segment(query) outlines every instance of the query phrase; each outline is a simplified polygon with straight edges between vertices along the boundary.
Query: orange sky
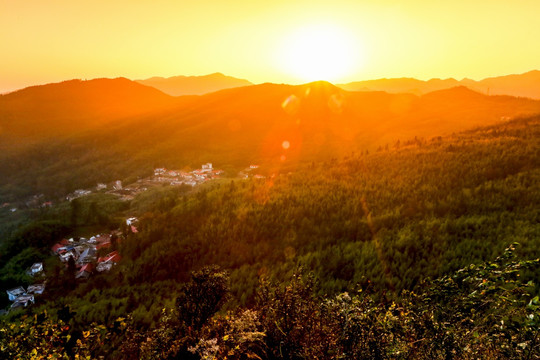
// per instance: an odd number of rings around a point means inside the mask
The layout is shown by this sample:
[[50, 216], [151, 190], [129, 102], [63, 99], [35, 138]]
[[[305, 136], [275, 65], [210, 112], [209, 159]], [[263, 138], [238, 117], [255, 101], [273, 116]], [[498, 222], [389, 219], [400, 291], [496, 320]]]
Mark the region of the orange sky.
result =
[[519, 73], [540, 68], [540, 26], [538, 20], [540, 0], [440, 1], [424, 0], [334, 1], [298, 0], [249, 1], [109, 0], [0, 0], [0, 93], [26, 86], [75, 78], [124, 77], [139, 79], [155, 76], [198, 75], [220, 72], [257, 83], [264, 82], [302, 83], [318, 77], [338, 83], [385, 77], [414, 77], [422, 79], [451, 77], [480, 79], [485, 77]]

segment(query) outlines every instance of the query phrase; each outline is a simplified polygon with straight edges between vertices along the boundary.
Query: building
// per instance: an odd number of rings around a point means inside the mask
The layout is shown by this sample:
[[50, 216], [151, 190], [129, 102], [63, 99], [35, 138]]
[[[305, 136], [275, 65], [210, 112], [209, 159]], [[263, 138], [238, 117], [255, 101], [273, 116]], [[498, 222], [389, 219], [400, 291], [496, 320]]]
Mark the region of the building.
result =
[[45, 284], [33, 284], [28, 287], [27, 294], [35, 294], [39, 295], [43, 294], [43, 293], [45, 289]]
[[84, 264], [89, 263], [95, 260], [97, 251], [96, 248], [91, 247], [87, 247], [79, 257], [78, 261], [80, 264]]
[[121, 190], [123, 189], [122, 182], [121, 180], [118, 180], [114, 182], [113, 187], [114, 190]]
[[158, 176], [163, 174], [166, 173], [167, 169], [165, 168], [158, 168], [154, 169], [154, 176]]
[[6, 292], [10, 301], [14, 301], [20, 296], [25, 294], [26, 293], [25, 289], [21, 286], [16, 288], [8, 290]]
[[212, 171], [212, 163], [207, 163], [202, 165], [201, 170], [204, 172], [208, 172]]
[[91, 275], [93, 271], [93, 265], [92, 263], [88, 263], [81, 267], [81, 268], [74, 278], [79, 279], [87, 280]]
[[14, 308], [27, 307], [30, 303], [34, 304], [35, 303], [34, 299], [34, 295], [21, 295], [14, 300], [14, 302], [11, 307], [13, 310]]
[[67, 251], [63, 253], [61, 253], [59, 254], [59, 258], [63, 263], [68, 262], [70, 257], [74, 259], [75, 260], [77, 259], [76, 254], [75, 255], [74, 251]]
[[119, 262], [121, 258], [117, 251], [114, 251], [103, 257], [100, 257], [97, 261], [98, 263], [96, 269], [99, 272], [108, 271], [115, 265]]
[[39, 262], [41, 263], [35, 263], [31, 266], [30, 271], [31, 271], [31, 275], [34, 276], [39, 274], [43, 272], [43, 263]]

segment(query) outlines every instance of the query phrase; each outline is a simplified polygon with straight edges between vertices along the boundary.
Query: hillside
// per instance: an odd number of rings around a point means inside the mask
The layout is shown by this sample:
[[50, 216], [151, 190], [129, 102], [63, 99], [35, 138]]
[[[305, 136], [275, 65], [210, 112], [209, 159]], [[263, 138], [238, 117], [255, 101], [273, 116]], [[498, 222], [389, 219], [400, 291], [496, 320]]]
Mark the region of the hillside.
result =
[[[117, 132], [127, 134], [119, 143], [129, 149], [134, 143], [146, 145], [148, 159], [160, 159], [167, 166], [194, 165], [202, 161], [213, 161], [239, 166], [249, 162], [275, 163], [280, 161], [282, 155], [286, 155], [290, 162], [338, 156], [354, 151], [374, 150], [379, 146], [414, 137], [428, 137], [444, 135], [471, 127], [497, 123], [503, 118], [540, 113], [540, 102], [530, 100], [499, 97], [489, 97], [473, 92], [464, 93], [458, 89], [419, 98], [407, 95], [379, 93], [362, 93], [346, 92], [328, 83], [318, 82], [299, 86], [266, 84], [226, 90], [196, 98], [186, 106], [157, 118], [141, 118], [112, 129], [111, 133]], [[283, 141], [288, 141], [290, 146], [286, 150], [282, 148]]]
[[534, 70], [526, 73], [488, 78], [478, 81], [467, 79], [457, 80], [452, 78], [446, 79], [431, 79], [427, 81], [419, 80], [412, 78], [398, 78], [370, 80], [354, 82], [338, 85], [342, 88], [349, 91], [385, 91], [391, 93], [408, 93], [420, 95], [435, 91], [446, 89], [458, 86], [465, 86], [480, 93], [490, 95], [505, 95], [517, 97], [525, 97], [535, 99], [540, 99], [540, 91], [538, 84], [540, 81], [540, 71]]
[[[147, 105], [141, 100], [136, 108], [137, 116], [106, 117], [106, 127], [97, 128], [95, 124], [103, 124], [96, 112], [73, 109], [61, 113], [66, 116], [55, 117], [53, 113], [43, 110], [49, 102], [33, 101], [34, 115], [29, 121], [26, 109], [11, 113], [19, 129], [27, 129], [41, 114], [49, 119], [48, 129], [35, 137], [42, 140], [38, 144], [24, 147], [24, 142], [18, 142], [22, 150], [6, 152], [0, 158], [0, 171], [4, 174], [0, 196], [10, 196], [11, 201], [22, 194], [44, 193], [49, 196], [61, 196], [78, 188], [95, 186], [96, 183], [137, 177], [150, 173], [153, 167], [182, 168], [186, 166], [196, 167], [205, 162], [212, 162], [233, 176], [247, 164], [256, 163], [264, 164], [268, 175], [282, 168], [294, 169], [300, 162], [326, 160], [356, 152], [373, 151], [380, 147], [391, 146], [398, 142], [446, 135], [480, 125], [495, 124], [505, 119], [539, 113], [540, 102], [527, 99], [498, 96], [487, 96], [462, 88], [449, 89], [420, 96], [374, 92], [346, 92], [324, 81], [298, 86], [266, 84], [224, 90], [201, 96], [171, 98], [150, 88], [142, 88], [151, 92], [159, 99]], [[111, 106], [121, 112], [130, 100], [125, 98], [119, 105]], [[65, 137], [51, 139], [47, 135], [61, 130]], [[73, 112], [85, 120], [75, 121], [67, 115]], [[74, 129], [72, 133], [62, 127], [65, 122]], [[33, 168], [33, 177], [28, 177], [27, 168]], [[108, 97], [109, 104], [118, 104]], [[143, 86], [127, 82], [133, 87]], [[147, 108], [148, 114], [140, 115]], [[55, 99], [54, 104], [63, 103]]]
[[122, 118], [169, 109], [177, 104], [178, 100], [150, 87], [138, 84], [124, 78], [115, 79], [96, 79], [87, 81], [73, 80], [52, 84], [31, 87], [0, 96], [0, 136], [8, 141], [12, 138], [21, 138], [25, 141], [69, 135], [108, 124]]
[[194, 95], [200, 95], [225, 89], [253, 85], [252, 83], [246, 80], [227, 76], [220, 73], [211, 74], [202, 76], [176, 76], [167, 78], [159, 77], [154, 77], [143, 80], [136, 80], [138, 83], [156, 88], [165, 93], [173, 96]]
[[[70, 281], [70, 271], [50, 260], [48, 291], [35, 317], [11, 317], [19, 326], [4, 323], [3, 355], [28, 351], [55, 334], [56, 342], [43, 350], [96, 356], [107, 354], [126, 359], [146, 356], [196, 358], [209, 348], [224, 356], [253, 354], [262, 359], [287, 358], [336, 358], [335, 353], [367, 360], [377, 353], [423, 359], [466, 358], [470, 352], [477, 358], [537, 358], [540, 353], [536, 342], [538, 307], [539, 246], [540, 162], [540, 116], [508, 121], [444, 137], [403, 143], [370, 154], [352, 155], [333, 160], [299, 164], [294, 171], [269, 178], [220, 182], [192, 192], [173, 187], [162, 187], [129, 203], [120, 215], [139, 217], [138, 233], [127, 232], [117, 248], [123, 258], [109, 273], [97, 274], [77, 285]], [[82, 199], [76, 204], [44, 211], [34, 226], [18, 229], [1, 249], [2, 255], [28, 245], [28, 250], [16, 257], [1, 259], [0, 280], [7, 285], [18, 279], [12, 273], [40, 257], [40, 248], [48, 249], [56, 236], [71, 235], [61, 224], [82, 224], [90, 220], [88, 213], [92, 207], [99, 214], [112, 216], [110, 200]], [[468, 90], [458, 89], [456, 96], [468, 95]], [[322, 95], [333, 87], [323, 83]]]

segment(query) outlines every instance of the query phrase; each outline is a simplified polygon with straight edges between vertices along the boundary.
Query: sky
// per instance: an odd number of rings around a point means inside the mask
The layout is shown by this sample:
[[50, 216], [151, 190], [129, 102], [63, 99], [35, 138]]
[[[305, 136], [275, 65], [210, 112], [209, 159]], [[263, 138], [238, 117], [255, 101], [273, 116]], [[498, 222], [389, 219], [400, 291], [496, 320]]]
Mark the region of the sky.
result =
[[426, 0], [330, 1], [274, 0], [270, 1], [206, 0], [191, 1], [171, 0], [47, 0], [0, 0], [0, 93], [33, 85], [66, 80], [121, 76], [133, 79], [145, 79], [153, 76], [202, 75], [218, 72], [259, 83], [267, 82], [296, 84], [316, 80], [327, 80], [336, 83], [391, 77], [413, 77], [425, 80], [432, 78], [471, 78], [477, 80], [487, 77], [521, 73], [540, 68], [540, 21], [540, 1], [536, 0], [467, 0], [440, 1]]

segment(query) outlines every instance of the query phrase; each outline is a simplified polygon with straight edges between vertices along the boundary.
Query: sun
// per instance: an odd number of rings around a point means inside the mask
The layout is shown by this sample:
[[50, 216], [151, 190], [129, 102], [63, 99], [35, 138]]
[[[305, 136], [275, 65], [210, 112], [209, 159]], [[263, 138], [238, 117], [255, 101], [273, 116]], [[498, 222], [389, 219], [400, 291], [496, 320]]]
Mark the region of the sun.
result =
[[355, 71], [359, 64], [359, 53], [360, 43], [348, 32], [339, 26], [326, 24], [317, 24], [299, 28], [285, 36], [279, 54], [282, 68], [291, 75], [301, 80], [308, 81], [324, 80], [331, 81], [339, 80]]

